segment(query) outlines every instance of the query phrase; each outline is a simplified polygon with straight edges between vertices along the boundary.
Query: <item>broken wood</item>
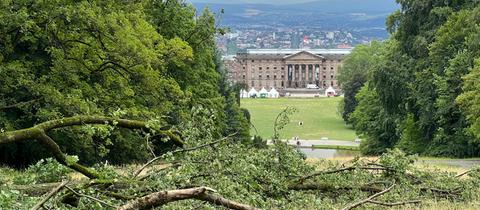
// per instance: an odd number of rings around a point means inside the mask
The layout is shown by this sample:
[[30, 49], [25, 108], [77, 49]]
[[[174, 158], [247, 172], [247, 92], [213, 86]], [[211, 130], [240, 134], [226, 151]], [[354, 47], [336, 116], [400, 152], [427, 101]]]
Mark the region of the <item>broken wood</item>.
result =
[[212, 189], [207, 187], [197, 187], [199, 188], [194, 188], [175, 190], [165, 191], [153, 193], [143, 197], [139, 198], [128, 203], [118, 208], [118, 210], [148, 209], [159, 207], [168, 203], [183, 200], [190, 199], [194, 199], [204, 201], [213, 204], [225, 207], [226, 208], [238, 210], [256, 210], [257, 208], [252, 207], [248, 205], [229, 200], [219, 196], [207, 194], [216, 191]]
[[350, 210], [358, 207], [373, 200], [373, 199], [382, 195], [392, 190], [395, 185], [395, 183], [394, 182], [391, 186], [386, 189], [371, 196], [365, 199], [354, 203], [342, 209], [343, 210]]
[[46, 195], [44, 199], [43, 199], [33, 207], [29, 210], [37, 210], [41, 208], [48, 200], [56, 194], [64, 187], [70, 182], [67, 181], [65, 181], [53, 189]]

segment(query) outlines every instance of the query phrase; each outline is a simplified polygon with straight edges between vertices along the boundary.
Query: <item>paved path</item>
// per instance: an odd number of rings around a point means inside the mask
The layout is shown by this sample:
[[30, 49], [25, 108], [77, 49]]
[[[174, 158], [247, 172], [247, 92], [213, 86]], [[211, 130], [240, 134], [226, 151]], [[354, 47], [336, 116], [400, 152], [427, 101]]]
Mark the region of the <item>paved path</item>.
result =
[[[361, 144], [358, 142], [349, 141], [333, 140], [297, 140], [300, 141], [300, 146], [303, 147], [312, 147], [312, 145], [320, 145], [339, 146], [358, 146]], [[293, 140], [289, 140], [287, 144], [292, 145], [296, 146], [297, 145], [297, 141]], [[268, 141], [268, 144], [271, 144], [271, 141]]]

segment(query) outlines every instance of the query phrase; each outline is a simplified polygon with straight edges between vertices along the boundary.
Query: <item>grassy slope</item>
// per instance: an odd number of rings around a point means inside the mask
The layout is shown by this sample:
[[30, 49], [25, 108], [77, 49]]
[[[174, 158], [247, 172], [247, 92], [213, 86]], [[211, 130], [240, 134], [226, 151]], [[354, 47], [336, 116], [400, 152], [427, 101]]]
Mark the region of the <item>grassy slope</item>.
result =
[[[281, 133], [281, 138], [286, 139], [290, 139], [294, 136], [298, 135], [301, 139], [318, 140], [324, 137], [334, 140], [354, 140], [356, 137], [354, 130], [345, 125], [342, 119], [338, 113], [338, 104], [342, 98], [326, 98], [304, 99], [281, 98], [279, 99], [242, 99], [241, 103], [243, 108], [247, 108], [250, 112], [252, 117], [252, 121], [261, 136], [265, 138], [271, 138], [273, 131], [273, 125], [275, 118], [281, 110], [288, 106], [292, 106], [297, 108], [298, 112], [291, 117], [291, 122]], [[298, 126], [299, 120], [304, 122], [303, 126]]]

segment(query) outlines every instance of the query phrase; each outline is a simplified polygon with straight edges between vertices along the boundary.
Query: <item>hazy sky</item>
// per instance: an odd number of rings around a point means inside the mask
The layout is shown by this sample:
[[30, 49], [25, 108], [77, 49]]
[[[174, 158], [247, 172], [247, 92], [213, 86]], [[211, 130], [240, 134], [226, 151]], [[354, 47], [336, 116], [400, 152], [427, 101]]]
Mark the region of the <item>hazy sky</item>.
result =
[[240, 3], [251, 3], [270, 4], [290, 4], [297, 3], [310, 2], [314, 0], [187, 0], [187, 1], [195, 3], [199, 2], [216, 3]]

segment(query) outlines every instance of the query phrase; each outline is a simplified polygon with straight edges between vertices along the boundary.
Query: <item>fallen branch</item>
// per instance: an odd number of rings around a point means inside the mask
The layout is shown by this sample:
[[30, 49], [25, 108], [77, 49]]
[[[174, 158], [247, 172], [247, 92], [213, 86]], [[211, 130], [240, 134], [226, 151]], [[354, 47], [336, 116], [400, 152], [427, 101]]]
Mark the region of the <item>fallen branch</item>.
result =
[[[196, 150], [200, 149], [217, 144], [224, 141], [237, 134], [238, 133], [233, 133], [235, 134], [232, 134], [219, 140], [218, 140], [205, 144], [190, 148], [173, 151], [171, 154], [173, 155], [175, 154], [187, 152]], [[133, 178], [135, 178], [146, 168], [155, 162], [159, 160], [164, 158], [166, 154], [165, 155], [159, 156], [152, 159], [145, 164], [135, 172]]]
[[197, 188], [183, 189], [177, 190], [165, 191], [153, 193], [143, 197], [139, 198], [128, 203], [118, 208], [118, 210], [148, 209], [159, 207], [168, 203], [182, 200], [191, 199], [195, 199], [205, 201], [209, 203], [225, 207], [230, 209], [241, 210], [253, 210], [258, 209], [248, 205], [229, 200], [219, 196], [208, 194], [208, 192], [216, 192], [212, 189], [207, 187], [199, 187]]
[[298, 184], [290, 186], [288, 189], [291, 190], [301, 191], [306, 190], [313, 190], [325, 192], [333, 192], [341, 190], [347, 191], [352, 190], [360, 190], [365, 192], [369, 192], [376, 193], [380, 192], [384, 189], [380, 188], [366, 185], [367, 186], [358, 186], [360, 187], [352, 186], [344, 186], [338, 187], [334, 185], [325, 183], [311, 183], [309, 184]]
[[351, 171], [359, 169], [366, 170], [386, 171], [390, 170], [390, 169], [383, 167], [356, 167], [353, 166], [349, 167], [338, 169], [333, 170], [316, 172], [309, 175], [304, 176], [300, 178], [299, 177], [299, 182], [302, 182], [308, 179], [318, 176], [322, 175], [338, 173], [346, 171]]
[[[149, 127], [146, 122], [142, 121], [134, 120], [118, 119], [110, 117], [96, 116], [76, 116], [74, 117], [69, 117], [61, 119], [48, 121], [34, 126], [30, 128], [0, 133], [0, 145], [3, 144], [22, 141], [30, 139], [34, 139], [43, 132], [46, 132], [50, 130], [55, 129], [72, 126], [92, 124], [103, 125], [107, 124], [123, 128], [132, 129], [139, 129], [144, 130], [149, 132], [152, 131]], [[167, 136], [179, 146], [183, 146], [184, 142], [180, 138], [178, 135], [174, 134], [174, 132], [169, 130], [155, 130], [156, 133]]]
[[68, 189], [68, 190], [74, 194], [79, 197], [84, 197], [88, 199], [92, 200], [106, 206], [113, 208], [117, 208], [117, 207], [107, 203], [106, 202], [91, 196], [87, 195], [77, 192], [71, 188], [67, 186], [64, 187]]
[[37, 137], [49, 150], [49, 151], [53, 153], [54, 158], [60, 163], [84, 175], [91, 179], [99, 178], [99, 176], [96, 171], [92, 170], [87, 167], [77, 163], [69, 163], [68, 164], [66, 155], [61, 151], [59, 146], [47, 135], [43, 132], [41, 132]]
[[478, 168], [474, 168], [476, 169], [471, 169], [459, 174], [455, 176], [455, 178], [459, 178], [472, 172], [479, 171], [480, 171], [480, 169]]
[[45, 197], [44, 199], [43, 199], [33, 207], [29, 210], [37, 210], [41, 208], [48, 200], [56, 194], [64, 187], [70, 182], [67, 181], [65, 181], [63, 182], [55, 188], [50, 191]]
[[343, 210], [348, 210], [356, 208], [362, 205], [371, 201], [375, 198], [380, 196], [390, 191], [395, 185], [395, 183], [393, 183], [390, 187], [382, 191], [371, 196], [366, 199], [356, 202], [342, 209]]
[[0, 145], [16, 142], [21, 142], [30, 139], [35, 139], [40, 140], [49, 151], [52, 152], [56, 160], [62, 164], [76, 171], [81, 173], [91, 179], [99, 178], [98, 174], [94, 171], [78, 163], [68, 163], [65, 154], [61, 151], [59, 146], [46, 133], [51, 130], [54, 129], [72, 126], [84, 125], [88, 124], [109, 125], [131, 129], [137, 129], [152, 133], [169, 137], [177, 146], [183, 147], [184, 144], [179, 135], [173, 131], [169, 130], [154, 130], [150, 129], [146, 122], [133, 120], [117, 119], [109, 117], [95, 116], [77, 116], [75, 117], [71, 117], [58, 120], [53, 120], [38, 124], [30, 128], [0, 133]]
[[396, 206], [411, 204], [417, 204], [422, 202], [420, 200], [406, 201], [402, 202], [388, 203], [382, 202], [371, 200], [367, 202], [369, 203], [385, 206], [391, 207]]
[[419, 189], [421, 190], [419, 191], [426, 192], [430, 192], [435, 194], [439, 196], [443, 196], [447, 197], [452, 196], [459, 196], [461, 191], [461, 189], [459, 188], [450, 190], [446, 190], [442, 189], [432, 188], [423, 187]]
[[[91, 187], [95, 187], [99, 189], [120, 190], [130, 188], [133, 186], [140, 189], [148, 187], [148, 183], [146, 182], [135, 180], [108, 180], [96, 179], [94, 180], [70, 181], [68, 186], [72, 188], [77, 188], [79, 187], [83, 189]], [[0, 186], [0, 190], [6, 189], [11, 190], [16, 190], [22, 192], [22, 193], [30, 196], [37, 197], [49, 192], [53, 188], [61, 184], [61, 182], [55, 182], [53, 183], [48, 183], [25, 185], [18, 185]]]

